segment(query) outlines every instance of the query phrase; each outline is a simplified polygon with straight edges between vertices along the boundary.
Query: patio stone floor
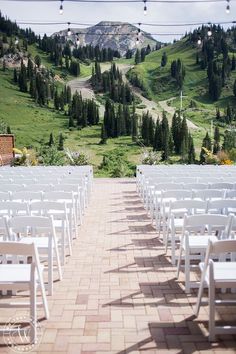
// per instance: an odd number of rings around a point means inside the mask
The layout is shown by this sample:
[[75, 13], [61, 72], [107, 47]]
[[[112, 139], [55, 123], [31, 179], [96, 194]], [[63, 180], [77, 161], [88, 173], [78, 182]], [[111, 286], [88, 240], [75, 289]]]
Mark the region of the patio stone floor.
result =
[[[32, 353], [61, 353], [76, 354], [103, 353], [118, 354], [133, 353], [161, 354], [224, 353], [236, 353], [236, 336], [228, 335], [219, 337], [219, 342], [209, 344], [207, 336], [208, 306], [201, 307], [200, 316], [196, 319], [192, 310], [196, 300], [196, 292], [189, 295], [184, 294], [183, 282], [175, 280], [176, 269], [170, 263], [169, 257], [165, 255], [163, 246], [145, 211], [137, 194], [134, 179], [95, 179], [91, 200], [79, 232], [79, 236], [73, 245], [73, 255], [67, 258], [62, 282], [55, 282], [54, 295], [48, 298], [50, 310], [50, 320], [42, 319], [43, 335], [41, 342]], [[236, 320], [236, 311], [231, 308], [221, 308], [220, 315], [222, 319]], [[12, 315], [13, 311], [0, 309], [1, 324]], [[12, 353], [10, 349], [0, 345], [0, 353]]]

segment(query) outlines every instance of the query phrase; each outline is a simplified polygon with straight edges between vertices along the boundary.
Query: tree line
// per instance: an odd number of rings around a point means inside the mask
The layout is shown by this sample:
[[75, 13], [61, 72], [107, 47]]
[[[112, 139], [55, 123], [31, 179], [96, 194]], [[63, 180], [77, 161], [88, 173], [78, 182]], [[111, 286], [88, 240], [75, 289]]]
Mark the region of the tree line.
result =
[[151, 115], [150, 116], [149, 112], [143, 114], [142, 119], [141, 126], [141, 130], [140, 134], [143, 142], [146, 146], [150, 146], [156, 151], [160, 151], [162, 155], [162, 160], [164, 161], [168, 160], [171, 155], [174, 154], [180, 155], [182, 162], [189, 163], [195, 163], [195, 150], [194, 146], [193, 139], [189, 131], [187, 126], [187, 122], [185, 117], [181, 118], [180, 113], [175, 113], [172, 119], [171, 127], [170, 127], [165, 111], [162, 115], [162, 120], [158, 119], [154, 121]]
[[104, 93], [109, 95], [109, 98], [115, 102], [125, 104], [132, 104], [134, 98], [131, 90], [128, 84], [123, 82], [122, 74], [118, 68], [113, 62], [110, 69], [102, 73], [100, 64], [97, 62], [95, 62], [95, 65], [92, 71], [91, 83], [93, 88], [96, 93]]

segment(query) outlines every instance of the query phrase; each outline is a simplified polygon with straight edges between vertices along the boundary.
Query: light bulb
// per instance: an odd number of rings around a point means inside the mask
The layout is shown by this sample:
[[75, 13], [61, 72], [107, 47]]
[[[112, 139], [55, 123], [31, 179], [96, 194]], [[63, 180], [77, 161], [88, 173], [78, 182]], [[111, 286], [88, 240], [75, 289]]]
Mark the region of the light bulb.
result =
[[138, 34], [139, 38], [141, 35], [141, 31], [142, 30], [138, 29]]
[[62, 15], [63, 13], [63, 6], [61, 4], [60, 7], [59, 14]]
[[226, 13], [229, 14], [230, 12], [230, 5], [227, 5], [226, 8]]
[[79, 46], [80, 45], [80, 41], [78, 36], [76, 40], [76, 45]]
[[16, 46], [19, 42], [18, 38], [16, 36], [15, 40], [15, 44]]
[[198, 45], [201, 45], [201, 39], [199, 38], [197, 42]]
[[212, 35], [212, 31], [209, 29], [207, 33], [208, 37], [211, 37]]
[[71, 35], [70, 22], [68, 22], [68, 26], [67, 35], [70, 36]]
[[136, 45], [140, 44], [139, 43], [139, 38], [137, 36], [136, 41]]
[[145, 4], [144, 9], [144, 14], [146, 17], [147, 13], [147, 8]]

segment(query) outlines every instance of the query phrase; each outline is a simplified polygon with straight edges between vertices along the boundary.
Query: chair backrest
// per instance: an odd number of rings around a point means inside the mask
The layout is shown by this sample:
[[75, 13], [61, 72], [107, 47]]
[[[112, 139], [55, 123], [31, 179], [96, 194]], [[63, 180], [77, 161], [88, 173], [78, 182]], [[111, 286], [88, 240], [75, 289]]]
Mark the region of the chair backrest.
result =
[[30, 185], [26, 185], [25, 188], [26, 191], [30, 191], [41, 192], [51, 191], [53, 188], [52, 184], [32, 184]]
[[0, 191], [0, 201], [5, 201], [10, 200], [11, 197], [9, 192], [5, 191], [5, 192]]
[[207, 234], [211, 234], [213, 231], [214, 233], [217, 231], [225, 238], [229, 237], [230, 232], [232, 227], [233, 217], [232, 215], [208, 214], [195, 214], [193, 215], [185, 215], [184, 220], [183, 232], [192, 232], [197, 233], [199, 232], [203, 234], [207, 231]]
[[182, 200], [185, 199], [191, 199], [192, 197], [192, 191], [190, 190], [185, 190], [181, 189], [183, 190], [166, 190], [161, 192], [161, 196], [162, 200], [169, 198], [170, 199]]
[[184, 214], [191, 215], [201, 213], [206, 213], [208, 201], [190, 199], [186, 199], [184, 200], [179, 200], [170, 202], [170, 208], [169, 210], [170, 214], [174, 214], [182, 215], [183, 217]]
[[209, 184], [209, 189], [222, 189], [233, 190], [234, 188], [234, 184], [232, 183], [222, 182], [218, 182], [220, 183], [213, 183]]
[[227, 214], [232, 213], [236, 213], [236, 199], [220, 199], [218, 200], [212, 200], [208, 202], [208, 212], [210, 213]]
[[24, 185], [22, 184], [2, 184], [4, 185], [0, 185], [0, 191], [3, 192], [7, 192], [22, 191], [20, 190], [24, 189]]
[[53, 215], [54, 220], [55, 219], [66, 220], [67, 218], [66, 204], [65, 202], [47, 201], [43, 201], [39, 202], [31, 202], [30, 207], [31, 215], [35, 215], [46, 216]]
[[24, 201], [28, 202], [33, 201], [38, 201], [42, 200], [42, 192], [28, 191], [27, 190], [25, 191], [16, 192], [12, 193], [11, 200], [20, 201]]
[[182, 190], [184, 187], [184, 185], [180, 183], [160, 183], [155, 185], [155, 189], [160, 191], [171, 190]]
[[8, 222], [10, 233], [11, 240], [12, 239], [17, 239], [18, 237], [25, 236], [43, 236], [41, 235], [53, 236], [54, 231], [55, 233], [53, 222], [53, 218], [52, 216], [48, 217], [44, 216], [17, 216], [12, 218], [11, 218]]
[[226, 193], [225, 197], [228, 198], [234, 199], [235, 198], [236, 200], [236, 190], [227, 190]]
[[223, 253], [231, 253], [236, 252], [236, 240], [221, 240], [213, 242], [214, 241], [209, 240], [208, 248], [208, 252], [211, 254], [217, 255]]
[[12, 201], [2, 201], [4, 202], [0, 202], [0, 215], [14, 216], [19, 214], [28, 215], [29, 215], [29, 208], [27, 203], [18, 202]]
[[211, 189], [206, 189], [204, 190], [194, 190], [193, 193], [193, 198], [199, 198], [203, 200], [209, 200], [215, 198], [224, 198], [225, 190]]
[[77, 184], [68, 184], [60, 183], [62, 184], [54, 185], [53, 190], [56, 191], [73, 192], [78, 193], [80, 186]]
[[186, 183], [185, 185], [184, 183], [184, 187], [185, 189], [194, 190], [201, 190], [208, 189], [208, 184], [206, 183]]

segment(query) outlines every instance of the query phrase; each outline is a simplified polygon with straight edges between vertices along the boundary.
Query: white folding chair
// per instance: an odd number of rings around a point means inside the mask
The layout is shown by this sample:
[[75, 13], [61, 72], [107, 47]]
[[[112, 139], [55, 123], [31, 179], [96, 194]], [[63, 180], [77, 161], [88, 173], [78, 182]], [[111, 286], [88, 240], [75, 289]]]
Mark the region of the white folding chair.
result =
[[13, 192], [11, 196], [11, 200], [15, 201], [28, 202], [37, 201], [41, 201], [42, 199], [42, 192], [38, 191], [30, 191], [27, 190], [23, 191]]
[[24, 189], [24, 185], [22, 184], [2, 184], [4, 185], [0, 185], [0, 191], [3, 192], [9, 192], [22, 191]]
[[0, 201], [6, 201], [10, 200], [11, 196], [12, 195], [8, 192], [1, 192], [0, 190]]
[[26, 185], [25, 188], [26, 191], [35, 192], [44, 192], [51, 191], [53, 189], [53, 185], [51, 184], [39, 184], [35, 183], [37, 184]]
[[[26, 243], [12, 242], [0, 242], [0, 251], [2, 256], [2, 260], [0, 264], [0, 289], [4, 292], [12, 290], [14, 294], [18, 291], [29, 291], [30, 303], [28, 304], [20, 302], [15, 303], [11, 301], [7, 303], [0, 303], [0, 307], [25, 307], [29, 304], [30, 311], [30, 319], [32, 324], [30, 327], [30, 341], [35, 343], [37, 336], [37, 304], [37, 290], [40, 290], [41, 294], [46, 318], [49, 319], [49, 313], [43, 279], [42, 273], [43, 267], [40, 263], [37, 249], [34, 243], [24, 244]], [[30, 257], [30, 263], [22, 264], [22, 257]], [[21, 263], [18, 263], [18, 256], [20, 256]], [[7, 330], [3, 329], [1, 332], [5, 334]], [[18, 327], [18, 334], [21, 330]], [[8, 294], [6, 298], [10, 298]], [[15, 327], [13, 330], [16, 331]], [[23, 333], [25, 333], [25, 328]]]
[[183, 230], [184, 220], [184, 214], [191, 215], [202, 213], [206, 213], [207, 207], [208, 202], [201, 200], [186, 199], [182, 200], [171, 201], [169, 207], [169, 212], [167, 222], [167, 228], [165, 244], [166, 253], [170, 243], [171, 249], [171, 256], [172, 264], [175, 265], [176, 263], [176, 256], [175, 254], [177, 243], [179, 243], [180, 237]]
[[72, 249], [71, 245], [72, 239], [72, 235], [70, 235], [68, 213], [65, 202], [45, 201], [41, 201], [39, 202], [32, 202], [30, 205], [30, 209], [31, 215], [44, 216], [48, 216], [52, 215], [53, 217], [55, 229], [57, 234], [57, 238], [59, 242], [59, 246], [61, 249], [61, 264], [64, 265], [65, 261], [65, 256], [66, 248], [67, 246], [70, 256], [72, 253]]
[[8, 218], [3, 216], [0, 216], [0, 241], [4, 241], [8, 240], [9, 236], [9, 232], [8, 225], [7, 220], [8, 222]]
[[[200, 263], [200, 268], [202, 273], [195, 311], [196, 316], [198, 316], [202, 298], [203, 289], [207, 287], [208, 289], [209, 322], [209, 340], [214, 341], [217, 334], [236, 334], [236, 326], [233, 327], [229, 326], [216, 326], [215, 319], [215, 312], [216, 306], [221, 304], [226, 305], [236, 304], [235, 295], [233, 300], [216, 300], [216, 289], [225, 289], [229, 288], [233, 289], [236, 288], [236, 261], [226, 261], [226, 254], [230, 258], [231, 253], [236, 251], [236, 240], [230, 240], [214, 241], [209, 240], [208, 246], [204, 263]], [[217, 262], [212, 259], [217, 257]], [[223, 258], [221, 258], [222, 254]]]
[[232, 225], [233, 217], [232, 215], [206, 214], [200, 214], [196, 215], [185, 215], [184, 220], [183, 233], [181, 237], [180, 247], [177, 271], [177, 279], [179, 276], [182, 258], [184, 262], [185, 292], [188, 293], [190, 292], [190, 288], [198, 286], [196, 283], [190, 282], [191, 261], [202, 261], [205, 254], [208, 243], [208, 240], [216, 241], [221, 238], [228, 238], [230, 234]]
[[59, 275], [59, 279], [62, 279], [61, 267], [58, 249], [58, 245], [56, 237], [55, 229], [52, 216], [48, 217], [34, 216], [17, 216], [12, 218], [8, 220], [10, 235], [10, 239], [14, 239], [19, 242], [26, 243], [30, 243], [34, 242], [37, 248], [42, 259], [46, 259], [48, 264], [48, 294], [51, 295], [53, 294], [53, 270], [54, 266], [53, 261], [55, 258], [56, 267]]
[[209, 184], [209, 189], [218, 189], [233, 190], [234, 188], [234, 183], [220, 182], [216, 183], [213, 183]]

